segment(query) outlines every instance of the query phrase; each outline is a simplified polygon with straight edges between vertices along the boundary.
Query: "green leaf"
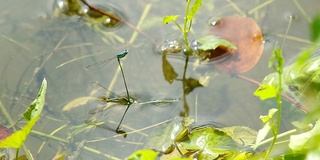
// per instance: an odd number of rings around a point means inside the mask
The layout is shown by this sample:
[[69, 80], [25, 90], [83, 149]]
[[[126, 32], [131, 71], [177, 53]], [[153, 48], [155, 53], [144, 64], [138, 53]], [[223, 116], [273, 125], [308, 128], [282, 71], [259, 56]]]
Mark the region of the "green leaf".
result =
[[198, 151], [199, 155], [198, 156], [199, 159], [213, 159], [217, 158], [221, 156], [225, 158], [226, 159], [227, 159], [233, 156], [237, 150], [237, 145], [235, 141], [229, 136], [224, 132], [218, 130], [211, 127], [206, 127], [204, 128], [196, 129], [189, 134], [187, 139], [179, 144], [186, 150], [190, 152], [193, 152]]
[[202, 2], [202, 0], [196, 0], [192, 6], [190, 11], [187, 16], [187, 19], [188, 21], [192, 20], [195, 14], [201, 6]]
[[26, 139], [26, 138], [30, 132], [33, 126], [37, 121], [39, 117], [40, 116], [38, 116], [33, 119], [29, 121], [28, 122], [22, 129], [15, 132], [8, 137], [2, 141], [0, 143], [0, 148], [20, 148]]
[[173, 67], [167, 59], [166, 56], [166, 54], [163, 54], [162, 57], [162, 68], [165, 79], [166, 80], [170, 83], [171, 83], [177, 78], [178, 74], [175, 72]]
[[127, 160], [155, 160], [157, 157], [159, 153], [152, 150], [139, 150], [135, 152], [128, 157]]
[[164, 24], [168, 24], [170, 22], [175, 22], [176, 20], [179, 16], [180, 15], [168, 15], [170, 16], [165, 16], [163, 19], [162, 23]]
[[248, 127], [244, 126], [230, 126], [232, 127], [216, 128], [219, 130], [224, 132], [229, 136], [235, 141], [239, 144], [244, 145], [249, 145], [254, 143], [256, 139], [258, 132]]
[[320, 140], [320, 118], [316, 123], [314, 127], [310, 131], [297, 135], [292, 135], [290, 138], [290, 140], [289, 147], [294, 151], [313, 150], [319, 148], [320, 148], [320, 144], [318, 143]]
[[35, 123], [36, 123], [40, 116], [41, 111], [44, 105], [45, 96], [47, 85], [46, 80], [44, 79], [41, 86], [40, 90], [37, 97], [31, 104], [28, 109], [24, 114], [25, 117], [27, 121], [27, 123], [22, 129], [15, 132], [8, 137], [2, 141], [0, 143], [0, 148], [20, 148], [26, 139]]
[[185, 127], [181, 122], [181, 119], [179, 118], [174, 118], [174, 119], [160, 126], [151, 133], [148, 137], [150, 138], [146, 144], [145, 143], [145, 148], [150, 149], [152, 149], [163, 152], [167, 154], [171, 153], [173, 151], [172, 149], [172, 145], [174, 148], [174, 142], [175, 140], [180, 138], [180, 137], [177, 136], [181, 136], [182, 139], [183, 138], [181, 133], [184, 131]]
[[319, 41], [320, 35], [320, 14], [318, 14], [313, 20], [310, 26], [311, 30], [311, 38], [312, 42], [316, 42]]
[[44, 79], [42, 83], [41, 87], [37, 96], [33, 102], [30, 105], [23, 115], [26, 120], [29, 121], [40, 115], [44, 105], [45, 101], [45, 95], [47, 87], [47, 81]]
[[266, 116], [260, 116], [260, 120], [264, 123], [268, 122], [271, 118], [272, 120], [273, 115], [278, 111], [278, 109], [272, 108], [268, 111], [268, 115]]
[[276, 47], [275, 49], [274, 47], [273, 53], [269, 61], [269, 67], [271, 67], [275, 69], [276, 71], [282, 73], [283, 65], [284, 63], [284, 59], [282, 55], [282, 50], [280, 48]]
[[255, 144], [253, 148], [257, 148], [262, 140], [266, 139], [265, 138], [268, 134], [274, 125], [274, 122], [272, 118], [274, 114], [279, 110], [277, 109], [273, 108], [269, 110], [268, 115], [264, 116], [260, 116], [260, 120], [264, 123], [265, 123], [265, 124], [262, 129], [261, 128], [258, 132], [257, 138]]
[[254, 92], [254, 96], [256, 96], [260, 98], [261, 100], [265, 100], [267, 99], [276, 97], [278, 91], [278, 87], [271, 85], [267, 84], [263, 84]]
[[197, 42], [200, 44], [198, 48], [205, 51], [209, 50], [213, 50], [220, 46], [222, 46], [233, 50], [237, 49], [236, 45], [228, 41], [217, 36], [214, 36], [210, 35], [212, 36], [208, 36], [201, 38], [197, 39]]

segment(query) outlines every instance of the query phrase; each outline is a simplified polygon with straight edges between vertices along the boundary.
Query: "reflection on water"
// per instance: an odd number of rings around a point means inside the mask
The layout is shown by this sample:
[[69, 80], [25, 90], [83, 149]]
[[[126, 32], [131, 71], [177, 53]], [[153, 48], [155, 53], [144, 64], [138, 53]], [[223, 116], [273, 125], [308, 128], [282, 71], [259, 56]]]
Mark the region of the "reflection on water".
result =
[[[76, 98], [88, 96], [90, 91], [89, 82], [97, 81], [116, 93], [126, 93], [116, 65], [104, 68], [91, 72], [86, 71], [85, 66], [113, 56], [120, 50], [127, 48], [131, 51], [123, 62], [130, 93], [137, 93], [145, 100], [154, 100], [166, 98], [182, 98], [183, 89], [181, 83], [175, 81], [170, 84], [165, 80], [162, 70], [162, 55], [152, 53], [155, 45], [151, 39], [161, 40], [168, 39], [167, 35], [178, 31], [168, 25], [161, 25], [161, 18], [165, 15], [184, 14], [183, 8], [185, 1], [172, 1], [169, 6], [167, 1], [127, 1], [121, 0], [115, 2], [132, 26], [124, 24], [116, 30], [108, 31], [102, 29], [88, 21], [80, 21], [65, 17], [53, 17], [52, 5], [56, 1], [24, 2], [12, 1], [4, 1], [0, 7], [0, 36], [1, 54], [0, 65], [1, 77], [0, 82], [1, 100], [15, 123], [19, 120], [19, 116], [31, 102], [38, 90], [38, 79], [45, 77], [48, 81], [48, 90], [45, 109], [31, 136], [26, 140], [26, 145], [36, 159], [47, 159], [51, 157], [61, 149], [75, 159], [101, 158], [122, 159], [139, 148], [143, 148], [149, 133], [161, 123], [178, 115], [183, 111], [183, 101], [163, 106], [148, 104], [140, 106], [133, 106], [122, 124], [128, 135], [125, 139], [111, 131], [85, 124], [85, 121], [91, 118], [87, 111], [98, 107], [98, 103], [89, 103], [68, 111], [61, 111], [65, 105]], [[267, 68], [267, 63], [275, 42], [286, 39], [283, 49], [285, 58], [289, 61], [304, 47], [309, 44], [308, 27], [310, 20], [320, 8], [316, 0], [307, 0], [299, 7], [290, 0], [272, 1], [267, 4], [258, 1], [252, 2], [244, 1], [231, 3], [231, 1], [206, 1], [195, 17], [194, 26], [190, 36], [198, 38], [208, 34], [211, 27], [208, 20], [237, 14], [255, 19], [260, 27], [266, 40], [264, 52], [260, 60], [254, 68], [244, 75], [260, 82], [265, 75], [273, 71]], [[209, 84], [195, 88], [186, 97], [190, 110], [188, 115], [200, 122], [214, 121], [228, 126], [235, 125], [245, 125], [256, 129], [260, 127], [259, 115], [263, 113], [260, 107], [266, 105], [251, 95], [257, 86], [223, 73], [217, 74], [214, 65], [208, 64], [193, 71], [196, 62], [191, 61], [185, 75], [199, 79], [204, 75], [217, 75], [209, 80]], [[115, 128], [126, 107], [116, 107], [106, 113], [100, 114], [95, 117], [97, 122], [102, 123], [111, 128]], [[185, 59], [167, 56], [167, 61], [171, 64], [178, 76], [182, 77]], [[14, 125], [19, 128], [19, 123], [10, 124], [7, 120], [1, 118], [2, 125], [9, 126]], [[105, 7], [109, 2], [101, 2], [97, 0], [91, 3], [97, 7], [101, 5]], [[284, 34], [289, 25], [289, 33]], [[174, 46], [169, 49], [180, 49]]]

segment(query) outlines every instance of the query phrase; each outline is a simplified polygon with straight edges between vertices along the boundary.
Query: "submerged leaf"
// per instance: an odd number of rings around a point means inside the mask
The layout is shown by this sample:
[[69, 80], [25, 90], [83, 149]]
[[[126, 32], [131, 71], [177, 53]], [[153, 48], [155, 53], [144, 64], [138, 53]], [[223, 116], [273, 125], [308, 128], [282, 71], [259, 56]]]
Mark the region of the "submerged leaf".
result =
[[217, 36], [208, 36], [201, 38], [197, 39], [197, 42], [200, 44], [198, 48], [205, 51], [211, 50], [215, 50], [217, 47], [222, 46], [231, 50], [233, 50], [237, 49], [237, 46], [232, 43], [231, 42]]
[[162, 56], [162, 68], [165, 79], [170, 83], [171, 83], [176, 79], [178, 75], [174, 70], [173, 66], [170, 63], [166, 58], [166, 55], [165, 52]]
[[193, 78], [189, 78], [187, 79], [186, 79], [182, 82], [186, 85], [183, 86], [185, 86], [184, 91], [185, 94], [188, 94], [194, 90], [192, 89], [194, 89], [198, 87], [203, 87], [203, 85], [197, 80]]
[[167, 23], [172, 22], [176, 21], [176, 19], [180, 16], [178, 15], [168, 15], [170, 16], [165, 16], [162, 21], [163, 24], [169, 24]]
[[68, 103], [63, 107], [63, 111], [68, 111], [75, 108], [83, 105], [87, 103], [89, 102], [87, 101], [96, 100], [98, 99], [95, 97], [87, 96], [89, 97], [80, 97], [73, 100]]

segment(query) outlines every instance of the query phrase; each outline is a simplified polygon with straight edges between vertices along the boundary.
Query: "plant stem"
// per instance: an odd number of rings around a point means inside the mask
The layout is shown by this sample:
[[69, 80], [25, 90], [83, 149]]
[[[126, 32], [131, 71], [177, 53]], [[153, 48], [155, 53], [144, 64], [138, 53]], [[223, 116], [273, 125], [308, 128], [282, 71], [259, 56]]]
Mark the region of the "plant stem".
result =
[[16, 151], [16, 158], [14, 159], [18, 160], [19, 154], [19, 148], [17, 148]]
[[189, 116], [189, 108], [186, 97], [187, 95], [185, 91], [186, 87], [187, 87], [186, 82], [186, 73], [188, 65], [189, 56], [187, 53], [186, 57], [187, 55], [185, 62], [184, 70], [183, 74], [182, 83], [184, 92], [183, 93], [184, 109], [184, 113], [180, 113], [181, 116], [185, 117]]
[[[188, 38], [189, 29], [192, 27], [190, 27], [192, 24], [192, 19], [190, 22], [187, 17], [187, 16], [189, 12], [189, 8], [190, 6], [191, 0], [187, 0], [187, 4], [185, 14], [184, 20], [183, 33], [184, 38], [186, 45], [186, 55], [190, 55], [191, 52], [189, 51], [191, 51]], [[187, 26], [187, 24], [189, 21], [189, 26]]]
[[282, 53], [280, 53], [279, 56], [276, 56], [277, 63], [278, 63], [276, 68], [279, 78], [279, 83], [277, 96], [276, 96], [278, 112], [277, 119], [277, 123], [275, 127], [274, 126], [272, 127], [273, 133], [273, 139], [271, 144], [265, 156], [265, 160], [267, 160], [276, 142], [278, 135], [279, 130], [281, 123], [282, 104], [282, 75], [283, 67], [281, 61], [283, 60]]

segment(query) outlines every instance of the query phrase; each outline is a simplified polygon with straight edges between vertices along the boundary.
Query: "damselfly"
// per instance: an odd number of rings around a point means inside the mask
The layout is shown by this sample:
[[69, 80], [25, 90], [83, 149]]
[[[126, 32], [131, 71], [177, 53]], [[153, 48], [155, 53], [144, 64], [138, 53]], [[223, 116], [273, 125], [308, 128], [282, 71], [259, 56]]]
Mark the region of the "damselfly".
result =
[[[116, 57], [120, 68], [123, 79], [123, 80], [125, 87], [127, 95], [127, 107], [122, 117], [116, 130], [116, 132], [121, 134], [125, 133], [120, 127], [121, 124], [128, 110], [132, 103], [128, 90], [126, 81], [123, 70], [120, 60], [121, 59], [125, 57], [128, 53], [128, 50], [126, 49], [123, 50], [125, 51], [118, 53]], [[107, 60], [100, 61], [97, 63], [86, 66], [87, 71], [88, 70], [91, 70], [100, 68], [104, 66], [114, 59], [115, 58], [111, 58]]]

